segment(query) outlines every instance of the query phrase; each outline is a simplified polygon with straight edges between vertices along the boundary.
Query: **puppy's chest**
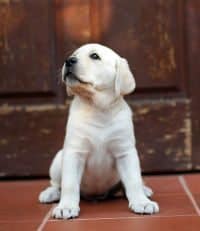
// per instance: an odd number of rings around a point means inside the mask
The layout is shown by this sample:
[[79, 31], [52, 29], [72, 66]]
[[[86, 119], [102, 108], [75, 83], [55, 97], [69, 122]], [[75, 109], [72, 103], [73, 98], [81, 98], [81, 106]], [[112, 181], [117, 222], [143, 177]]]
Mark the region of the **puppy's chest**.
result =
[[106, 191], [118, 182], [118, 175], [116, 170], [115, 161], [111, 154], [107, 152], [106, 151], [106, 150], [101, 148], [101, 149], [96, 150], [92, 153], [90, 153], [88, 157], [86, 162], [85, 169], [82, 180], [82, 183], [81, 190], [87, 194], [100, 194]]
[[92, 147], [88, 155], [88, 157], [86, 163], [86, 171], [91, 172], [96, 176], [101, 175], [101, 177], [104, 172], [107, 173], [113, 171], [114, 166], [115, 168], [115, 162], [111, 152], [109, 152], [108, 145], [103, 139], [98, 139], [97, 143], [95, 144], [93, 143]]
[[92, 169], [94, 169], [93, 168], [97, 170], [100, 169], [102, 170], [102, 168], [108, 169], [112, 168], [112, 167], [114, 163], [114, 159], [112, 155], [107, 148], [107, 145], [103, 144], [99, 144], [99, 145], [94, 146], [88, 156], [86, 163], [87, 168]]

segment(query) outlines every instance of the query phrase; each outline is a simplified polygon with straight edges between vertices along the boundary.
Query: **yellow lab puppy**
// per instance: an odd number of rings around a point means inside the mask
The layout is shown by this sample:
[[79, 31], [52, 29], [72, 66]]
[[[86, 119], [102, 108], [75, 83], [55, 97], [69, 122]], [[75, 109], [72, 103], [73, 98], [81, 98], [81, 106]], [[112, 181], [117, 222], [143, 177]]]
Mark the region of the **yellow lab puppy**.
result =
[[75, 51], [65, 62], [62, 69], [62, 77], [66, 84], [68, 94], [75, 96], [71, 104], [63, 149], [58, 152], [54, 159], [50, 168], [51, 186], [42, 192], [39, 197], [40, 202], [47, 203], [60, 199], [60, 201], [53, 211], [53, 217], [67, 219], [79, 216], [79, 210], [80, 192], [84, 195], [88, 196], [93, 195], [104, 195], [121, 181], [124, 186], [130, 209], [137, 213], [153, 214], [158, 212], [159, 208], [157, 203], [152, 201], [147, 197], [152, 195], [152, 190], [143, 185], [140, 166], [137, 151], [135, 145], [135, 138], [132, 120], [132, 113], [123, 96], [132, 92], [135, 88], [135, 80], [129, 68], [127, 61], [112, 50], [104, 46], [97, 44], [86, 44]]

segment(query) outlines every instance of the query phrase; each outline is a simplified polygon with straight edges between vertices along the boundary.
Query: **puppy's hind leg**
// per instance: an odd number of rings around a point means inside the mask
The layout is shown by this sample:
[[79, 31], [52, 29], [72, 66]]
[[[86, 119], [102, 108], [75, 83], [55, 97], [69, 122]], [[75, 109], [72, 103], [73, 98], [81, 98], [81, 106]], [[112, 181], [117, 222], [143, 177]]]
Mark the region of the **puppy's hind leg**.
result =
[[56, 155], [54, 158], [50, 167], [49, 174], [50, 172], [50, 182], [51, 186], [47, 187], [44, 191], [41, 192], [39, 196], [39, 201], [42, 203], [51, 203], [59, 200], [60, 198], [61, 177], [62, 156], [62, 150], [60, 150]]

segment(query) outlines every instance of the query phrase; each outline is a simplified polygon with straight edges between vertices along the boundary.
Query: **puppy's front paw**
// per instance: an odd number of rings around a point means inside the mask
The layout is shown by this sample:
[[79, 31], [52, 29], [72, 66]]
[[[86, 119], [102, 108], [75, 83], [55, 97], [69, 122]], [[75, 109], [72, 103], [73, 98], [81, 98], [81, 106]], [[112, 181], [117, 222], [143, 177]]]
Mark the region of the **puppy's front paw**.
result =
[[152, 189], [149, 187], [145, 185], [143, 185], [143, 189], [145, 196], [150, 197], [152, 197], [153, 193]]
[[138, 201], [134, 200], [134, 202], [129, 203], [129, 208], [136, 213], [143, 214], [151, 214], [158, 213], [159, 211], [159, 207], [157, 203], [148, 199], [149, 198], [143, 198], [145, 199], [136, 200]]
[[67, 219], [74, 218], [78, 217], [80, 210], [80, 208], [78, 207], [71, 208], [66, 206], [66, 207], [59, 204], [57, 207], [55, 207], [52, 213], [52, 217], [59, 219]]

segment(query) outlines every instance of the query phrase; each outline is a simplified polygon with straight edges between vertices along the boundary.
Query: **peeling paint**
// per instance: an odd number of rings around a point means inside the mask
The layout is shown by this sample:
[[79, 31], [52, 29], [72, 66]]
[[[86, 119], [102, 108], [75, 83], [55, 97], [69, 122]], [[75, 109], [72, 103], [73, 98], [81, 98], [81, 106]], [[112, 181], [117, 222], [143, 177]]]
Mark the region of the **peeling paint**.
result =
[[190, 118], [186, 118], [184, 121], [185, 127], [185, 137], [184, 141], [185, 145], [185, 155], [187, 156], [191, 156], [192, 154], [192, 144], [191, 137], [192, 139], [191, 135], [192, 137], [191, 128], [191, 120]]
[[0, 115], [7, 115], [15, 111], [21, 111], [23, 107], [21, 106], [10, 106], [7, 104], [2, 104], [4, 105], [0, 106]]
[[148, 149], [147, 152], [149, 154], [154, 154], [155, 152], [155, 150], [153, 149]]
[[192, 168], [192, 163], [187, 163], [185, 167], [187, 168], [185, 169], [191, 170]]
[[174, 135], [170, 134], [165, 134], [164, 136], [164, 140], [169, 141], [167, 140], [172, 140], [174, 137]]
[[8, 144], [8, 140], [6, 139], [0, 139], [0, 145], [7, 145]]
[[21, 141], [25, 141], [27, 138], [24, 136], [20, 136], [19, 139]]
[[157, 80], [164, 80], [169, 78], [169, 75], [172, 76], [174, 71], [175, 70], [177, 65], [176, 62], [175, 54], [176, 52], [175, 48], [175, 44], [173, 40], [173, 35], [171, 31], [172, 22], [169, 13], [168, 13], [172, 6], [171, 3], [159, 1], [158, 4], [158, 10], [156, 13], [154, 20], [154, 24], [151, 29], [151, 39], [157, 43], [157, 47], [149, 47], [151, 48], [145, 50], [149, 63], [150, 61], [148, 68], [148, 72], [151, 78]]
[[[64, 104], [52, 104], [32, 105], [20, 105], [16, 106], [5, 104], [1, 105], [0, 108], [0, 115], [5, 115], [9, 114], [13, 112], [18, 112], [22, 111], [29, 112], [41, 112], [57, 110], [68, 110], [71, 101], [67, 99]], [[185, 105], [185, 103], [189, 104], [190, 102], [189, 100], [185, 100], [179, 99], [175, 100], [167, 99], [152, 99], [150, 100], [137, 100], [128, 102], [130, 106], [140, 106], [138, 109], [136, 108], [137, 111], [142, 114], [142, 113], [146, 114], [144, 113], [150, 112], [150, 111], [155, 109], [156, 108], [152, 108], [152, 105], [156, 107], [158, 111], [161, 107], [168, 105], [175, 107], [177, 106], [177, 102], [179, 103], [183, 102]], [[166, 117], [161, 117], [161, 121], [166, 119]], [[147, 106], [145, 105], [150, 104]]]
[[31, 121], [29, 125], [30, 128], [34, 128], [35, 126], [35, 122], [33, 121]]
[[175, 52], [174, 48], [171, 47], [168, 52], [170, 64], [171, 64], [171, 69], [170, 70], [177, 68], [176, 67], [175, 56]]
[[31, 106], [26, 106], [25, 109], [26, 112], [41, 111], [51, 111], [57, 109], [66, 109], [66, 105], [55, 105], [48, 104], [44, 105], [39, 105], [35, 106], [37, 105]]
[[168, 156], [172, 154], [173, 153], [173, 149], [171, 148], [167, 148], [164, 153], [165, 153], [166, 156]]
[[2, 104], [4, 105], [0, 106], [0, 115], [7, 115], [13, 112], [18, 112], [22, 111], [29, 112], [41, 112], [45, 111], [62, 110], [67, 110], [69, 104], [67, 105], [54, 105], [52, 104], [36, 105], [31, 106], [27, 105], [13, 106], [6, 104]]
[[5, 115], [9, 114], [13, 111], [13, 107], [10, 107], [6, 104], [5, 104], [1, 106], [0, 109], [0, 115]]
[[51, 130], [46, 128], [42, 128], [40, 131], [41, 133], [46, 134], [50, 134], [51, 132]]
[[12, 159], [13, 156], [9, 154], [4, 155], [6, 156], [6, 159]]
[[7, 174], [4, 172], [0, 172], [0, 177], [5, 177]]
[[0, 0], [0, 4], [10, 4], [10, 1], [12, 0]]
[[181, 148], [177, 148], [179, 149], [176, 149], [176, 152], [174, 157], [173, 158], [173, 159], [175, 162], [179, 162], [182, 160], [183, 154], [183, 150]]
[[138, 111], [137, 112], [142, 115], [143, 115], [147, 114], [150, 110], [150, 108], [145, 107], [138, 109]]
[[200, 165], [195, 165], [195, 169], [198, 170], [200, 170]]
[[164, 117], [160, 117], [157, 119], [161, 122], [164, 122], [168, 120], [168, 118]]

